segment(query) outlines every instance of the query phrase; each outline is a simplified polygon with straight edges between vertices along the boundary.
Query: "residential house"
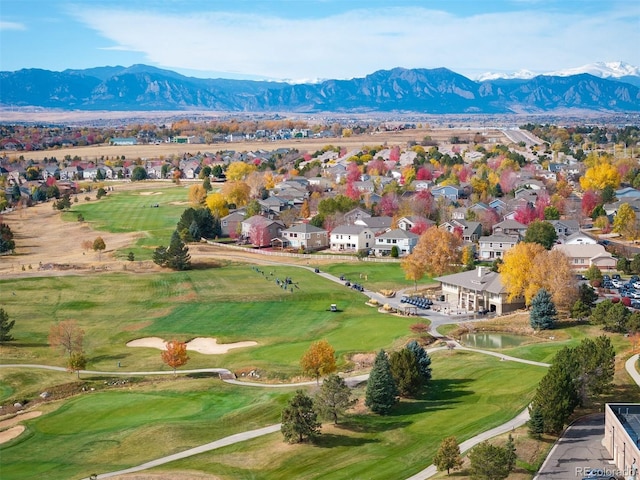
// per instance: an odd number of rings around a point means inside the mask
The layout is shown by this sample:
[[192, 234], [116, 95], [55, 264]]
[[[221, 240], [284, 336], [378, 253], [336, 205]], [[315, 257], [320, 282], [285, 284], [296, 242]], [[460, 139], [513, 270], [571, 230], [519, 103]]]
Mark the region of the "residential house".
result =
[[428, 190], [435, 184], [432, 180], [413, 180], [410, 185], [410, 189], [417, 192], [421, 191]]
[[562, 240], [569, 236], [574, 234], [579, 231], [579, 222], [575, 220], [552, 220], [548, 221], [553, 225], [557, 235], [558, 239]]
[[367, 218], [373, 216], [369, 212], [359, 207], [357, 207], [349, 211], [344, 214], [344, 222], [347, 224], [354, 224], [355, 221], [361, 218]]
[[77, 180], [83, 178], [83, 173], [82, 175], [83, 169], [78, 166], [69, 166], [71, 167], [66, 167], [60, 170], [60, 180], [64, 181]]
[[115, 146], [123, 146], [136, 145], [138, 140], [134, 137], [115, 137], [115, 138], [110, 139], [109, 144]]
[[384, 216], [372, 216], [358, 219], [354, 221], [354, 225], [363, 226], [367, 227], [373, 231], [375, 235], [378, 235], [389, 230], [393, 221], [392, 217]]
[[524, 297], [519, 297], [509, 300], [507, 291], [503, 284], [499, 273], [493, 272], [486, 267], [477, 267], [477, 269], [434, 278], [441, 283], [442, 291], [446, 301], [455, 308], [471, 311], [488, 310], [500, 315], [525, 307]]
[[380, 256], [390, 255], [394, 246], [397, 247], [399, 256], [402, 257], [412, 253], [419, 240], [419, 235], [413, 233], [409, 231], [397, 228], [383, 233], [375, 238], [375, 242], [374, 251], [375, 255]]
[[186, 179], [197, 179], [201, 169], [200, 161], [196, 160], [186, 161], [186, 162], [182, 163], [181, 167], [183, 174]]
[[527, 226], [515, 220], [508, 219], [494, 225], [492, 229], [493, 234], [501, 233], [502, 234], [511, 236], [515, 235], [522, 239], [526, 235]]
[[569, 259], [572, 268], [579, 270], [585, 270], [592, 266], [595, 266], [604, 271], [615, 270], [617, 262], [615, 258], [600, 244], [568, 244], [557, 244], [552, 248], [558, 250], [565, 254]]
[[328, 238], [328, 232], [321, 228], [316, 227], [310, 224], [303, 223], [294, 225], [282, 231], [282, 239], [284, 244], [296, 249], [313, 250], [318, 250], [327, 247], [329, 243]]
[[241, 236], [250, 241], [255, 247], [263, 247], [270, 246], [274, 239], [281, 237], [281, 233], [285, 227], [281, 221], [267, 218], [260, 215], [255, 215], [240, 222], [241, 226]]
[[458, 200], [463, 194], [463, 190], [457, 186], [451, 185], [444, 186], [437, 186], [432, 188], [431, 192], [434, 198], [443, 197], [452, 201]]
[[372, 230], [365, 226], [357, 225], [341, 225], [333, 229], [330, 236], [330, 249], [335, 251], [354, 252], [365, 249], [369, 250], [373, 248], [375, 243], [375, 236]]
[[353, 186], [358, 192], [363, 193], [373, 193], [375, 190], [375, 186], [373, 182], [369, 180], [365, 181], [359, 181], [353, 182]]
[[597, 240], [581, 232], [577, 232], [565, 238], [560, 243], [569, 244], [596, 244]]
[[245, 214], [244, 210], [237, 210], [232, 212], [225, 216], [220, 219], [221, 225], [221, 231], [222, 237], [233, 237], [239, 234], [239, 226], [241, 222], [245, 219]]
[[445, 229], [451, 233], [453, 233], [458, 230], [461, 230], [463, 242], [477, 242], [482, 233], [482, 226], [480, 222], [452, 219], [447, 222], [442, 223], [439, 227]]
[[428, 227], [434, 226], [436, 224], [432, 220], [419, 216], [407, 216], [399, 219], [397, 223], [398, 228], [403, 229], [401, 230], [409, 231], [415, 227], [415, 226], [420, 224], [424, 224]]
[[505, 253], [516, 245], [520, 240], [518, 235], [507, 235], [500, 233], [487, 236], [483, 236], [479, 238], [479, 247], [478, 256], [480, 260], [488, 260], [492, 261], [498, 258], [503, 258]]
[[615, 193], [616, 198], [628, 200], [633, 199], [640, 199], [640, 190], [630, 187], [627, 187], [616, 190]]
[[49, 178], [51, 177], [56, 178], [60, 178], [60, 169], [57, 165], [53, 164], [54, 165], [48, 164], [50, 165], [45, 166], [42, 172], [42, 176], [45, 181]]

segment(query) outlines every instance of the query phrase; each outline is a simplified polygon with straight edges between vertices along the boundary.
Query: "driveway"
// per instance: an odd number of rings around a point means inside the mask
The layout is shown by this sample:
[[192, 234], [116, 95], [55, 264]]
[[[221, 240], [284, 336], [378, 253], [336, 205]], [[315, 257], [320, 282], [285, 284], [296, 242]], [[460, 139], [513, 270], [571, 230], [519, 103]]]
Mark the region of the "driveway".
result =
[[594, 414], [580, 419], [570, 426], [554, 446], [534, 480], [581, 479], [585, 476], [585, 471], [591, 468], [608, 471], [615, 471], [615, 465], [610, 464], [610, 456], [601, 443], [604, 436], [604, 414]]

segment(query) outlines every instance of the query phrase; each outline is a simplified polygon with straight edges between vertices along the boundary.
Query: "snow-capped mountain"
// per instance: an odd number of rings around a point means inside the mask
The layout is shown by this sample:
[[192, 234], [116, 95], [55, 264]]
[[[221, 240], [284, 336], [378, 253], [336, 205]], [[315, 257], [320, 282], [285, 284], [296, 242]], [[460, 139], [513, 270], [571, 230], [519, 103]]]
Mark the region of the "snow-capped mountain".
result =
[[512, 73], [501, 73], [487, 72], [476, 77], [476, 81], [484, 81], [500, 79], [530, 79], [538, 75], [557, 76], [564, 77], [582, 74], [589, 74], [600, 78], [613, 79], [630, 82], [637, 85], [640, 84], [640, 68], [621, 61], [616, 61], [612, 62], [598, 62], [577, 67], [548, 72], [541, 72], [535, 73], [528, 70], [522, 70]]

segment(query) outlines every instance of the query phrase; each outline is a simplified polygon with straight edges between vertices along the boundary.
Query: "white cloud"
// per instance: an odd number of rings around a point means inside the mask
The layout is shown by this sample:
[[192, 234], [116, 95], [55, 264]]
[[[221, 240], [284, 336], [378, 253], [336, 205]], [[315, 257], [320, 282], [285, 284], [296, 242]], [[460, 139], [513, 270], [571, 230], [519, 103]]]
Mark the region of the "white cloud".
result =
[[78, 19], [115, 44], [106, 48], [144, 53], [149, 62], [162, 67], [206, 72], [213, 71], [262, 76], [268, 78], [350, 78], [365, 75], [376, 70], [396, 67], [419, 68], [446, 67], [463, 74], [481, 71], [512, 71], [523, 69], [547, 71], [599, 61], [622, 60], [640, 65], [638, 20], [640, 8], [627, 5], [624, 12], [610, 11], [597, 16], [575, 13], [571, 14], [530, 10], [459, 17], [445, 12], [418, 8], [389, 8], [358, 10], [328, 17], [296, 19], [210, 11], [174, 15], [155, 12], [108, 9], [94, 9], [84, 4], [73, 12]]
[[7, 31], [11, 30], [14, 31], [20, 31], [27, 30], [26, 26], [24, 24], [16, 22], [0, 21], [0, 31]]

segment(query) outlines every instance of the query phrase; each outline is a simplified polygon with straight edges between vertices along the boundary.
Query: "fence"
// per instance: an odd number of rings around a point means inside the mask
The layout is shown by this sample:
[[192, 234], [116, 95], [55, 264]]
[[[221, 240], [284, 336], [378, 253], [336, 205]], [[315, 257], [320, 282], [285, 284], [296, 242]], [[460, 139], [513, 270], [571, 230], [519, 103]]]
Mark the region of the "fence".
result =
[[395, 258], [389, 258], [369, 257], [359, 258], [355, 256], [347, 255], [323, 254], [302, 254], [286, 252], [279, 252], [271, 250], [254, 249], [240, 246], [217, 242], [210, 240], [206, 240], [208, 244], [216, 246], [230, 249], [247, 253], [251, 253], [269, 256], [275, 256], [306, 259], [308, 260], [317, 259], [354, 262], [360, 261], [378, 263], [399, 263], [400, 260]]

